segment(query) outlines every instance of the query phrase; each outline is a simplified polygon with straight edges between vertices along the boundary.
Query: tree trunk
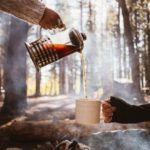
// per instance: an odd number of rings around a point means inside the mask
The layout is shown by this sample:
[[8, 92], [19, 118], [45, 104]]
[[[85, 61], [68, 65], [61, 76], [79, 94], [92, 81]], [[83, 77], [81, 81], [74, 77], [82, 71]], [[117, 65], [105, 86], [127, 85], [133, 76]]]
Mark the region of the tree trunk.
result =
[[41, 76], [41, 72], [38, 72], [36, 69], [36, 87], [35, 96], [38, 97], [41, 95], [40, 90]]
[[[36, 70], [36, 75], [35, 73], [36, 79], [36, 85], [35, 96], [37, 97], [41, 95], [40, 91], [41, 79], [41, 72], [40, 72]], [[36, 32], [37, 39], [41, 37], [42, 35], [42, 30], [39, 26], [37, 29], [37, 34]]]
[[[148, 27], [147, 26], [148, 29], [147, 34], [148, 48], [147, 62], [147, 66], [146, 71], [147, 69], [146, 76], [146, 87], [149, 87], [150, 89], [150, 28]], [[148, 23], [150, 23], [150, 12], [148, 12], [147, 17]]]
[[9, 24], [11, 17], [1, 12], [0, 15], [1, 20], [4, 20], [0, 22], [0, 33], [1, 31], [0, 36], [0, 101], [3, 100], [4, 100], [4, 58], [5, 60], [4, 56], [5, 58], [4, 52], [5, 54], [5, 49], [7, 48], [9, 35], [10, 26]]
[[66, 92], [65, 79], [65, 72], [66, 74], [65, 67], [65, 60], [61, 60], [60, 63], [60, 67], [59, 78], [60, 90], [60, 94], [65, 94]]
[[120, 26], [120, 6], [118, 3], [118, 15], [117, 16], [118, 22], [117, 35], [118, 35], [117, 40], [117, 46], [118, 52], [117, 50], [118, 58], [118, 77], [121, 78], [121, 39]]
[[21, 21], [16, 19], [17, 18], [13, 18], [11, 19], [10, 34], [8, 42], [8, 47], [5, 52], [6, 52], [5, 57], [6, 55], [4, 68], [5, 72], [5, 79], [4, 77], [5, 85], [5, 95], [4, 104], [2, 108], [2, 113], [4, 113], [7, 115], [17, 115], [23, 112], [27, 105], [26, 96], [26, 49], [24, 43], [27, 37], [28, 25], [25, 23]]
[[69, 80], [68, 78], [69, 82], [68, 80], [69, 86], [68, 84], [69, 88], [69, 93], [74, 94], [74, 86], [73, 88], [74, 82], [73, 69], [70, 69], [71, 75], [68, 76]]
[[127, 8], [125, 0], [120, 0], [118, 1], [122, 10], [124, 25], [125, 34], [127, 42], [127, 43], [129, 50], [129, 57], [131, 69], [132, 74], [133, 86], [134, 91], [132, 91], [136, 94], [135, 95], [134, 97], [138, 99], [138, 101], [143, 102], [143, 98], [141, 94], [140, 87], [140, 78], [139, 71], [140, 73], [139, 66], [139, 62], [137, 53], [135, 51], [133, 39], [132, 30], [129, 17], [129, 13]]

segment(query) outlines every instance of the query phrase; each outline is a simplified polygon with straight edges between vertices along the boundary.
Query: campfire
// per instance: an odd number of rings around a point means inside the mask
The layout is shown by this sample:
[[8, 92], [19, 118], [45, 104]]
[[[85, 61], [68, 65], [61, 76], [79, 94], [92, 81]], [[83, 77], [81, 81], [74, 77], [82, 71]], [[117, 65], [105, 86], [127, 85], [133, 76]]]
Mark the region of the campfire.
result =
[[91, 149], [87, 146], [81, 143], [79, 143], [76, 141], [75, 140], [71, 142], [71, 141], [66, 140], [64, 141], [63, 141], [59, 144], [56, 146], [55, 150], [89, 150]]

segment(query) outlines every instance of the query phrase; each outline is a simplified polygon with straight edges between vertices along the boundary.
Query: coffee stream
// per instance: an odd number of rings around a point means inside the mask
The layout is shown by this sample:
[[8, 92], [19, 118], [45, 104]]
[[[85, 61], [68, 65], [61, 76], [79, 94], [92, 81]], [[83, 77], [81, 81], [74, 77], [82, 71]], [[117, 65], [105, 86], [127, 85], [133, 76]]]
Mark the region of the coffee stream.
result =
[[83, 80], [83, 87], [84, 93], [84, 97], [87, 98], [87, 81], [86, 68], [85, 59], [83, 54], [81, 50], [80, 56], [81, 55], [82, 66]]

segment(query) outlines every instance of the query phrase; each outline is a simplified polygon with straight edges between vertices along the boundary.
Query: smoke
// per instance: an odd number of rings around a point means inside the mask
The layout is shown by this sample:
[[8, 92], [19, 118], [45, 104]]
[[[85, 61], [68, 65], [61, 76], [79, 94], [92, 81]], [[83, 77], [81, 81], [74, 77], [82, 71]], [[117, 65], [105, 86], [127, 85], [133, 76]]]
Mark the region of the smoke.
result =
[[[4, 45], [4, 53], [3, 51], [1, 58], [2, 56], [4, 60], [5, 61], [1, 63], [3, 64], [4, 76], [3, 74], [4, 85], [0, 85], [3, 86], [5, 85], [5, 94], [4, 107], [3, 107], [7, 112], [13, 114], [18, 112], [16, 111], [21, 111], [22, 113], [22, 109], [26, 107], [27, 103], [26, 102], [26, 50], [24, 45], [24, 41], [26, 40], [28, 28], [28, 25], [21, 21], [16, 18], [12, 17], [6, 16], [6, 20], [5, 18], [3, 18], [2, 29], [4, 28], [4, 35], [8, 35], [7, 36], [3, 36], [3, 40], [5, 40]], [[15, 108], [13, 109], [13, 111], [11, 107]]]
[[149, 150], [150, 148], [150, 135], [149, 131], [140, 129], [141, 130], [135, 129], [132, 129], [128, 130], [122, 130], [124, 131], [118, 130], [110, 132], [102, 132], [96, 133], [92, 135], [87, 139], [88, 141], [88, 146], [92, 147], [91, 148], [91, 150], [121, 150]]

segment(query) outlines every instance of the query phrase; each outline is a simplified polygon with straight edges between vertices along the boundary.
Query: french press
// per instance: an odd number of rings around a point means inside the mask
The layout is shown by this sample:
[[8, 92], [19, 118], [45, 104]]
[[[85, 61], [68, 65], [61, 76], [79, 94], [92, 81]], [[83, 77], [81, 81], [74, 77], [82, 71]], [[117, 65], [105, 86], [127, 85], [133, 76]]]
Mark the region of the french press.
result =
[[86, 40], [86, 36], [85, 33], [81, 33], [77, 30], [73, 28], [71, 28], [53, 35], [50, 36], [52, 37], [44, 37], [37, 40], [33, 42], [29, 43], [25, 42], [25, 44], [29, 53], [30, 56], [37, 70], [39, 71], [41, 67], [43, 67], [56, 61], [62, 58], [75, 52], [81, 52], [84, 46], [84, 42], [82, 41]]

